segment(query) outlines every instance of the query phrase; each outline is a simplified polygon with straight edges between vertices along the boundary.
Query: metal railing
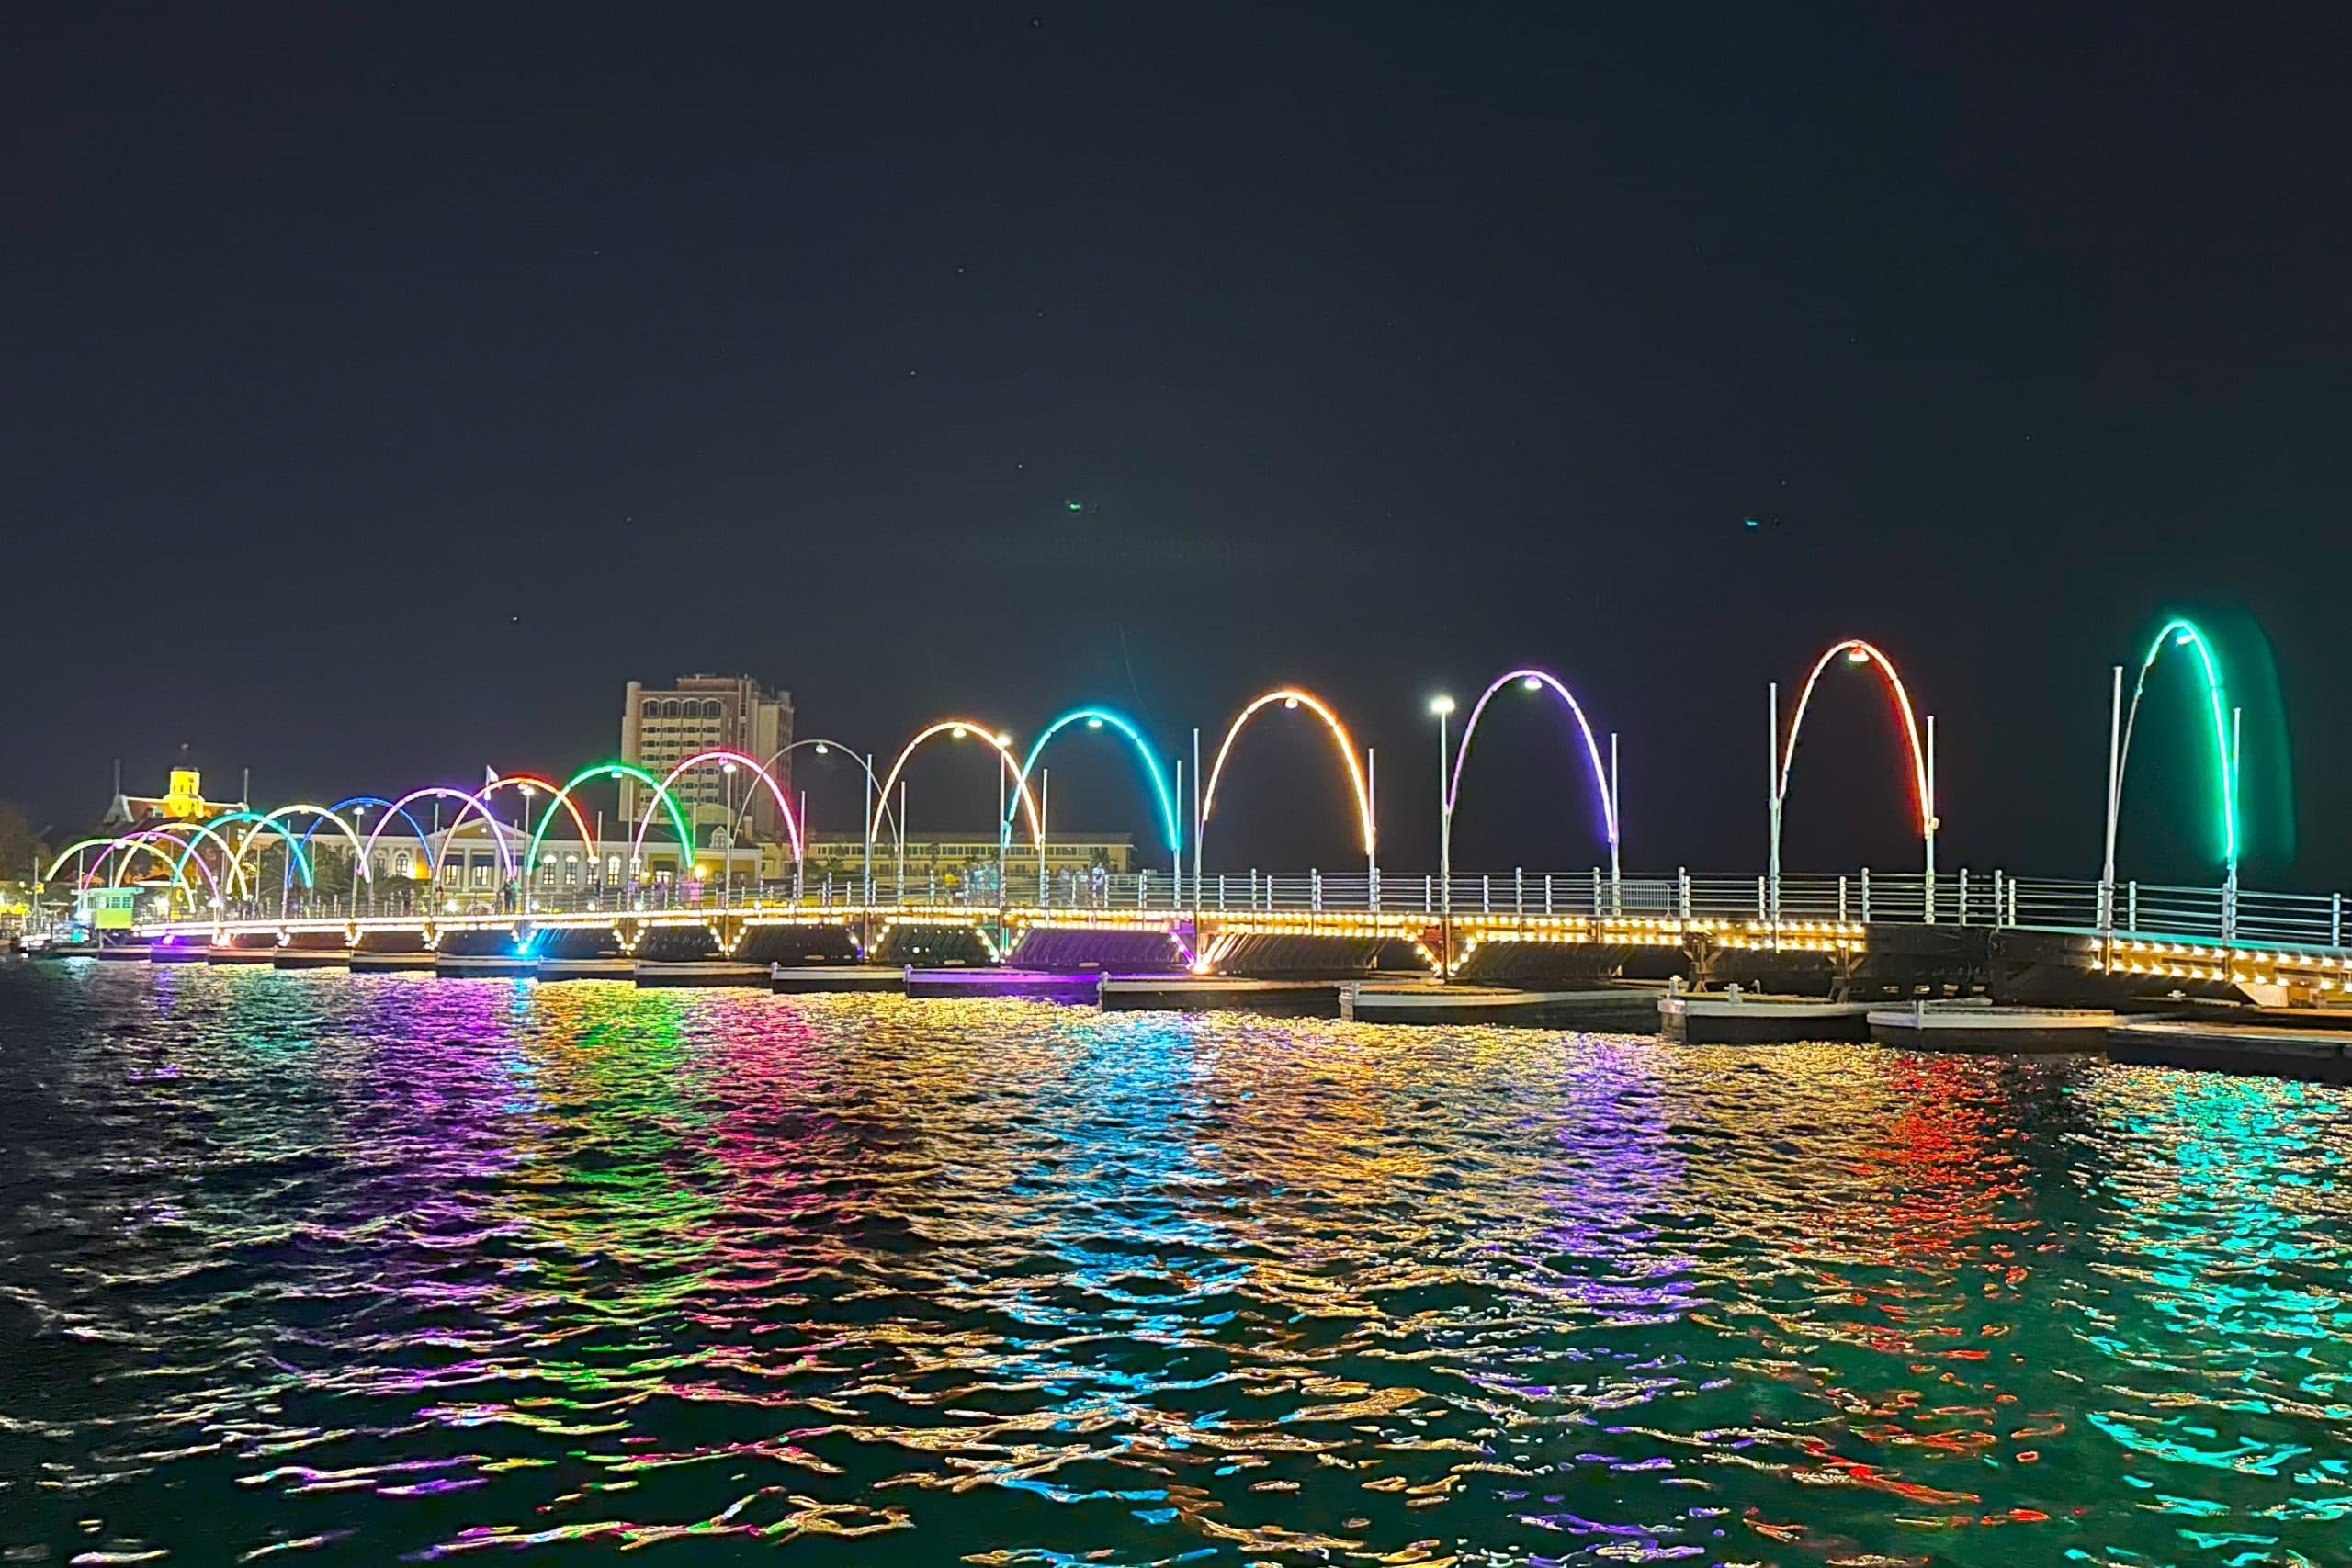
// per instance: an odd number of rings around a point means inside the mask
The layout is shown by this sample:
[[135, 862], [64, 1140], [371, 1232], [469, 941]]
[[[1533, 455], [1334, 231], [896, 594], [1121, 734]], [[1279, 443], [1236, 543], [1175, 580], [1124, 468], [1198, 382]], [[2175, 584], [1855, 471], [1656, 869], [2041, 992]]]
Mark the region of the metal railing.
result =
[[1447, 886], [1428, 873], [1347, 871], [1170, 873], [1151, 871], [1038, 878], [1014, 873], [1001, 898], [992, 876], [876, 875], [869, 888], [858, 876], [804, 874], [796, 881], [728, 886], [674, 883], [490, 888], [415, 882], [328, 895], [297, 889], [178, 917], [179, 924], [511, 915], [518, 919], [601, 914], [829, 912], [900, 908], [966, 910], [977, 920], [1004, 912], [1211, 914], [1382, 914], [1401, 920], [1491, 920], [1555, 918], [1665, 919], [1747, 924], [1931, 922], [2172, 940], [2343, 948], [2346, 937], [2344, 897], [2122, 882], [2105, 897], [2098, 881], [2026, 878], [1962, 870], [1939, 873], [1931, 886], [1920, 872], [1782, 874], [1776, 890], [1764, 874], [1687, 872], [1611, 876], [1603, 869], [1515, 870], [1454, 874]]

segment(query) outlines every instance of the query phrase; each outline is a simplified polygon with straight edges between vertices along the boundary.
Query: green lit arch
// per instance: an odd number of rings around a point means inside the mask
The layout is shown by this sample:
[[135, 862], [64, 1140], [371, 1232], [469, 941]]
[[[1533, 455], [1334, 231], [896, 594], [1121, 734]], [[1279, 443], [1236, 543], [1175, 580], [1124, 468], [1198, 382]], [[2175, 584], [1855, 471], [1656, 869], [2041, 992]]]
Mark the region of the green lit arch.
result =
[[684, 869], [692, 867], [695, 852], [693, 832], [671, 792], [645, 770], [624, 761], [609, 761], [584, 767], [567, 781], [550, 800], [529, 840], [522, 870], [523, 886], [531, 886], [540, 844], [560, 807], [563, 806], [579, 786], [598, 777], [628, 778], [646, 785], [667, 807], [678, 840]]
[[2125, 777], [2138, 713], [2149, 673], [2166, 648], [2177, 646], [2194, 648], [2198, 656], [2198, 669], [2202, 677], [2214, 742], [2215, 767], [2224, 867], [2233, 871], [2238, 863], [2241, 848], [2236, 760], [2229, 728], [2225, 686], [2212, 645], [2199, 627], [2186, 618], [2176, 616], [2166, 621], [2152, 639], [2138, 672], [2120, 739], [2115, 784], [2116, 811], [2120, 819]]

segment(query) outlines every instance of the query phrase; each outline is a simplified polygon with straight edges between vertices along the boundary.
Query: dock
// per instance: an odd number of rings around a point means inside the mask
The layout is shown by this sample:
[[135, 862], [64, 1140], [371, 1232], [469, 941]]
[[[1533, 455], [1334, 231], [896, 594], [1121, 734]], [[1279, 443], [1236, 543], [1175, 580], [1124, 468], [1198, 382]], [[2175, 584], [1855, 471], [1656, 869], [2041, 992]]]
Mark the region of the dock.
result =
[[1340, 1017], [1341, 981], [1257, 979], [1213, 975], [1156, 974], [1104, 976], [1100, 983], [1100, 1005], [1106, 1010], [1246, 1011], [1278, 1016]]
[[1976, 1000], [1919, 1001], [1895, 1007], [1872, 1009], [1867, 1015], [1870, 1035], [1881, 1043], [1902, 1048], [2003, 1054], [2060, 1052], [2098, 1053], [2105, 1048], [2108, 1032], [2119, 1022], [2118, 1015], [2107, 1009], [1998, 1006]]
[[772, 991], [789, 994], [905, 993], [907, 970], [896, 965], [842, 964], [812, 965], [770, 965], [768, 984]]
[[1535, 990], [1433, 982], [1367, 981], [1346, 985], [1340, 994], [1340, 1016], [1356, 1021], [1423, 1026], [1446, 1024], [1495, 1025], [1594, 1032], [1647, 1034], [1658, 1030], [1661, 986], [1631, 984], [1564, 990]]
[[1681, 1043], [1752, 1044], [1867, 1041], [1871, 1036], [1868, 1017], [1873, 1004], [1802, 997], [1669, 992], [1655, 1001], [1661, 1032], [1667, 1039]]
[[673, 962], [640, 961], [634, 964], [634, 983], [641, 987], [745, 987], [766, 988], [770, 982], [771, 965], [718, 960]]
[[2335, 1083], [2352, 1082], [2352, 1058], [2346, 1055], [2352, 1032], [2323, 1025], [2298, 1027], [2271, 1023], [2238, 1023], [2181, 1019], [2136, 1021], [2119, 1024], [2106, 1032], [2106, 1048], [2111, 1061], [2298, 1078]]
[[904, 972], [904, 994], [920, 998], [1012, 998], [1090, 1005], [1097, 1003], [1103, 976], [1100, 969], [1065, 970], [1005, 967], [976, 967], [972, 968], [910, 968]]

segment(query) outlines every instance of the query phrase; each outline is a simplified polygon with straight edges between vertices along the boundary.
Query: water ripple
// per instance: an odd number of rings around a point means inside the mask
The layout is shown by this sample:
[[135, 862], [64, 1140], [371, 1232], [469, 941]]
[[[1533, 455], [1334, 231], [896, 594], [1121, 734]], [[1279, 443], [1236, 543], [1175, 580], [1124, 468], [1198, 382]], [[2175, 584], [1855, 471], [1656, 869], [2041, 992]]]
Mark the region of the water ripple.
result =
[[2332, 1089], [2163, 1071], [1918, 1056], [1860, 1048], [1703, 1049], [1602, 1037], [1083, 1011], [1001, 1001], [928, 1002], [67, 964], [0, 969], [0, 1562], [347, 1562], [789, 1543], [797, 1560], [990, 1563], [2324, 1563], [2352, 1560], [2352, 1248], [2340, 1225], [2352, 1097]]

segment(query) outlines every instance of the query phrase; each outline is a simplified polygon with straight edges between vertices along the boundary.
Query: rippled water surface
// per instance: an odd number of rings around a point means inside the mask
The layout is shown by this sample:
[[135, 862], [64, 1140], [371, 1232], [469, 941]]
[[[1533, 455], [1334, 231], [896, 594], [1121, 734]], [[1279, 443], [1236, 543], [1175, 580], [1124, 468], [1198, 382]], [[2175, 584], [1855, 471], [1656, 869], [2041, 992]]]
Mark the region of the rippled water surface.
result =
[[2344, 1194], [2352, 1102], [2343, 1089], [2167, 1071], [1905, 1055], [1867, 1048], [1686, 1048], [1607, 1037], [1097, 1012], [1021, 1003], [820, 998], [74, 963], [0, 965], [0, 1562], [584, 1560], [653, 1546], [657, 1560], [896, 1563], [2341, 1563], [2352, 1561], [2352, 1232]]

